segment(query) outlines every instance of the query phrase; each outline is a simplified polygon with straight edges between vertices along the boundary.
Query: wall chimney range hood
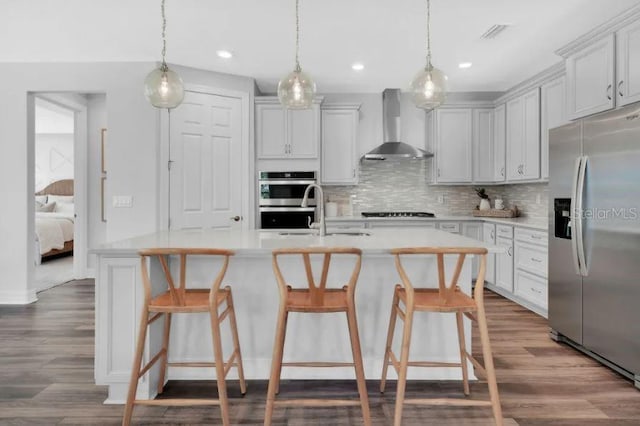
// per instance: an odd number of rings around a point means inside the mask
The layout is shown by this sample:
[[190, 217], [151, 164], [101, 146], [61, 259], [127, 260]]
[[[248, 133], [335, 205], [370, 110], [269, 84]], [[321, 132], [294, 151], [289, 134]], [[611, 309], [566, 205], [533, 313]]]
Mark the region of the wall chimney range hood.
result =
[[401, 120], [400, 115], [400, 89], [385, 89], [382, 94], [383, 98], [383, 143], [364, 155], [363, 159], [370, 160], [405, 159], [426, 158], [434, 156], [432, 154], [403, 142], [400, 139]]

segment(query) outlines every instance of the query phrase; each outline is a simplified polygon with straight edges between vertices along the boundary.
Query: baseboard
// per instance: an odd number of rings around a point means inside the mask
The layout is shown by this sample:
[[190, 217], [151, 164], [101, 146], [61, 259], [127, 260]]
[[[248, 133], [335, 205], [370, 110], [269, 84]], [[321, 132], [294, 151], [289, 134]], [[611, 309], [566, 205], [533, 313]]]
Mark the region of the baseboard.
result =
[[0, 304], [23, 305], [29, 304], [38, 301], [35, 288], [22, 291], [0, 291]]

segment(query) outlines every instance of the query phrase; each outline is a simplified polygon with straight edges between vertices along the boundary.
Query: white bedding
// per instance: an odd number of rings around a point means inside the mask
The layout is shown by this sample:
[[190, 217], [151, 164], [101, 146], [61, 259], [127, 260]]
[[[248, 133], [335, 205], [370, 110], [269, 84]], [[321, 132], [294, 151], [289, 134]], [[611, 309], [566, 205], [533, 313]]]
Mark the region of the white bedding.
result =
[[64, 248], [64, 242], [73, 240], [74, 236], [74, 223], [72, 214], [57, 212], [36, 212], [35, 228], [39, 249], [40, 255], [48, 252], [54, 249], [60, 249]]

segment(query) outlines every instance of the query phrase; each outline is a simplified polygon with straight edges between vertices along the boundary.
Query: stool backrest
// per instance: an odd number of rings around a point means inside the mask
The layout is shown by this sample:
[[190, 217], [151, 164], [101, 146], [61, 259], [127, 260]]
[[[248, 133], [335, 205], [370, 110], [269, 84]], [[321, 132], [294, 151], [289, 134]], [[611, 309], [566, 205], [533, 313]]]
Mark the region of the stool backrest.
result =
[[[391, 252], [395, 257], [395, 261], [396, 267], [407, 293], [407, 298], [410, 304], [413, 299], [414, 287], [402, 264], [400, 257], [404, 255], [435, 255], [437, 260], [438, 278], [438, 287], [440, 299], [444, 304], [448, 304], [452, 299], [453, 294], [456, 290], [463, 265], [467, 255], [474, 255], [480, 257], [480, 265], [474, 292], [474, 298], [481, 300], [482, 298], [486, 265], [486, 259], [487, 249], [479, 247], [477, 248], [454, 248], [415, 247], [411, 248], [404, 248], [392, 249]], [[449, 283], [446, 283], [444, 259], [445, 255], [450, 255], [457, 256], [457, 262], [453, 274]]]
[[[141, 265], [142, 277], [145, 293], [145, 298], [148, 302], [151, 298], [151, 280], [147, 264], [147, 258], [157, 258], [162, 268], [167, 285], [167, 288], [171, 296], [173, 303], [178, 306], [185, 306], [186, 276], [187, 256], [206, 256], [223, 257], [223, 263], [212, 284], [211, 288], [210, 303], [213, 303], [226, 273], [230, 257], [235, 253], [229, 250], [204, 248], [155, 248], [140, 250], [138, 253], [141, 259]], [[169, 256], [178, 256], [180, 261], [178, 286], [175, 285], [168, 263]]]
[[[285, 300], [288, 286], [280, 268], [278, 261], [278, 257], [282, 256], [297, 255], [301, 256], [303, 260], [307, 281], [307, 285], [311, 295], [311, 300], [312, 304], [319, 306], [323, 305], [325, 292], [327, 288], [327, 280], [332, 256], [347, 255], [351, 255], [356, 257], [353, 270], [346, 285], [349, 298], [353, 300], [354, 293], [361, 267], [361, 250], [357, 248], [333, 247], [321, 247], [317, 248], [291, 248], [277, 249], [272, 252], [273, 260], [273, 267], [281, 295], [281, 300]], [[322, 269], [319, 283], [315, 281], [311, 261], [311, 255], [323, 255]]]

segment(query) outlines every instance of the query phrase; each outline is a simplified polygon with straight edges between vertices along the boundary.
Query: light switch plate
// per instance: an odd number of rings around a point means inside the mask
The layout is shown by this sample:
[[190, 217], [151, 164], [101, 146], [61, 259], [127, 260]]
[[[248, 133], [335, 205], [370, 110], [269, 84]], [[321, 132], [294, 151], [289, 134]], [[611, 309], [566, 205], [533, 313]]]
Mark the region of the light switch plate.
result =
[[113, 196], [113, 207], [116, 208], [131, 208], [132, 206], [132, 196]]

